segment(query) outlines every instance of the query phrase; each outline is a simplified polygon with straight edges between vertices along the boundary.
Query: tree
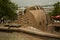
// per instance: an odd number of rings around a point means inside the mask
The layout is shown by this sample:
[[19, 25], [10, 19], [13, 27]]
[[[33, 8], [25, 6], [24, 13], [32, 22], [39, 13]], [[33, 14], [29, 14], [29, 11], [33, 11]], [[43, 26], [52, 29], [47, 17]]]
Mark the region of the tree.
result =
[[52, 13], [53, 16], [60, 15], [60, 2], [58, 2], [54, 4], [54, 9]]
[[18, 7], [17, 6], [14, 2], [13, 4], [10, 0], [0, 0], [0, 20], [2, 18], [6, 18], [8, 20], [15, 20], [17, 17], [16, 11]]

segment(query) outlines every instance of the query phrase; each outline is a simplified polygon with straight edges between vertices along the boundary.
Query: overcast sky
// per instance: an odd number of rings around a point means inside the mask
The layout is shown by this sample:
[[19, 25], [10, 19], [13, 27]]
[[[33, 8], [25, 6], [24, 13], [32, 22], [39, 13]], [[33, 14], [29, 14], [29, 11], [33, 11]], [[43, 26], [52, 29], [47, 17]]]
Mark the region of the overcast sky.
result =
[[17, 6], [26, 6], [37, 5], [49, 5], [53, 4], [57, 2], [60, 2], [60, 0], [10, 0], [13, 2], [17, 4], [19, 5]]

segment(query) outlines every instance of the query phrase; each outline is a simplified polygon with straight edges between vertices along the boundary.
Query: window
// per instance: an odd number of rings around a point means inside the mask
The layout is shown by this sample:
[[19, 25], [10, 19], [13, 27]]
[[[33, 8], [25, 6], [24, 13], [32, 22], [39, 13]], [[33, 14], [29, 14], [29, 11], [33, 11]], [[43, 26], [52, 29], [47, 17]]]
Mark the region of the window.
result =
[[40, 24], [41, 26], [41, 21]]
[[54, 29], [56, 32], [60, 32], [60, 26], [55, 26]]
[[27, 9], [26, 10], [25, 8], [24, 13], [26, 13]]

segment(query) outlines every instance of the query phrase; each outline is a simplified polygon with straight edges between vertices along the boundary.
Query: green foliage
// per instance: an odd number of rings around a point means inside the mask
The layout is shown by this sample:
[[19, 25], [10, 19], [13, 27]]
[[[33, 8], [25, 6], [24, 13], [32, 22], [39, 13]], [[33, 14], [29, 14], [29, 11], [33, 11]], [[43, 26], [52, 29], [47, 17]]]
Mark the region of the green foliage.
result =
[[16, 4], [11, 2], [10, 0], [0, 0], [0, 19], [4, 17], [8, 20], [15, 20], [17, 17], [16, 11], [17, 9], [18, 8]]
[[54, 4], [54, 9], [52, 14], [53, 16], [60, 15], [60, 2], [58, 2]]

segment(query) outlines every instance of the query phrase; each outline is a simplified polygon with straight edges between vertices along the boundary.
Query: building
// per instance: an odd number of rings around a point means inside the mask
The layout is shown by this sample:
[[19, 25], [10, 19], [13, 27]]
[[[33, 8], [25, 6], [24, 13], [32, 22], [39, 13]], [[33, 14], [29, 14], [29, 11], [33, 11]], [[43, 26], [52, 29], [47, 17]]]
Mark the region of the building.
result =
[[54, 6], [52, 5], [43, 5], [42, 7], [43, 7], [45, 12], [47, 13], [45, 14], [52, 12], [54, 10]]
[[[14, 21], [14, 23], [21, 24], [21, 25], [24, 25], [26, 28], [27, 26], [31, 26], [40, 30], [39, 30], [46, 31], [46, 32], [50, 32], [50, 33], [56, 33], [56, 32], [54, 32], [55, 30], [52, 29], [55, 29], [56, 27], [60, 27], [55, 25], [50, 18], [50, 16], [46, 14], [45, 13], [44, 9], [41, 7], [40, 6], [32, 6], [32, 7], [28, 7], [23, 12], [19, 12], [20, 15], [19, 15], [19, 19], [18, 20]], [[57, 33], [58, 35], [60, 32]], [[22, 15], [24, 13], [24, 15]], [[53, 32], [52, 32], [53, 31]]]
[[[20, 14], [20, 18], [19, 16], [20, 19], [15, 21], [15, 23], [26, 25], [35, 27], [36, 28], [43, 30], [44, 30], [46, 29], [42, 27], [46, 27], [47, 22], [45, 13], [43, 8], [39, 6], [34, 6], [30, 7], [26, 7], [28, 8], [26, 10], [25, 8], [24, 15], [21, 15], [24, 13]], [[21, 13], [21, 12], [20, 11], [20, 13]]]

